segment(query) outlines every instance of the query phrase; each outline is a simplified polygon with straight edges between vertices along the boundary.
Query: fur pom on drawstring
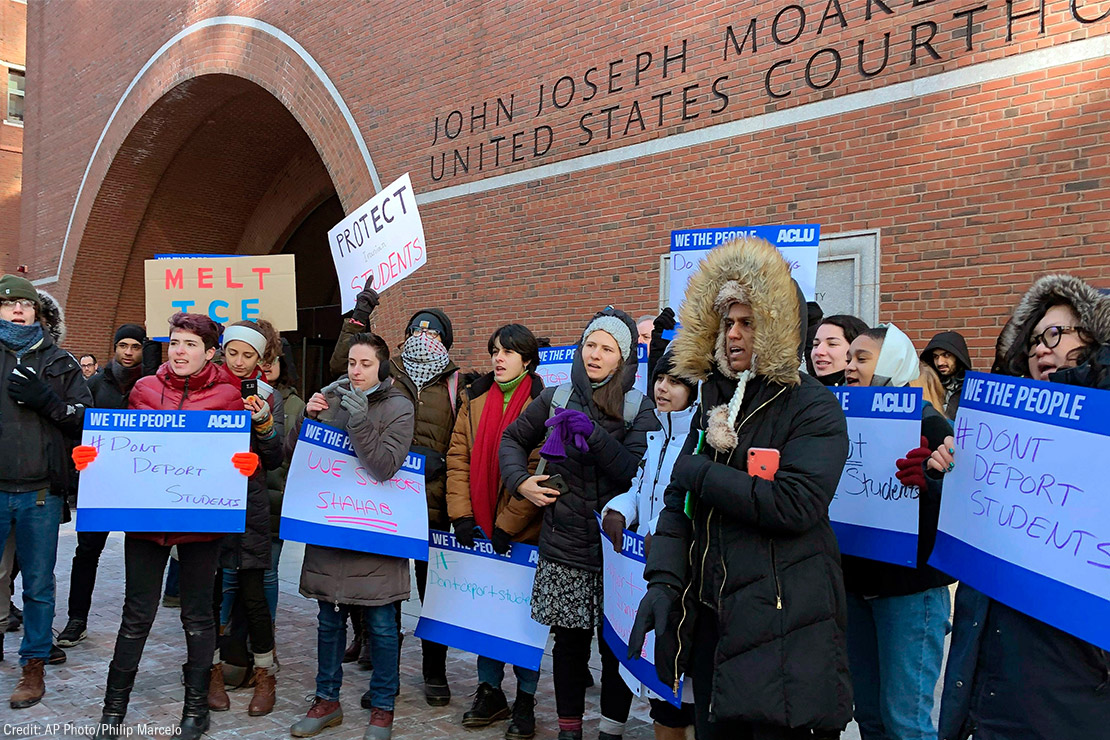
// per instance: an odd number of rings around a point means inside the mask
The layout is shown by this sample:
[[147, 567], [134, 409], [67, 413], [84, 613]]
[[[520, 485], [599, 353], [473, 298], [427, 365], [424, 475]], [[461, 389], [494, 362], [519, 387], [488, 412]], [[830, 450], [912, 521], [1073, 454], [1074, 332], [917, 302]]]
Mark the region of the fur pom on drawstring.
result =
[[720, 405], [710, 411], [707, 425], [706, 438], [713, 448], [725, 452], [730, 452], [735, 449], [738, 444], [738, 436], [736, 428], [736, 422], [740, 408], [743, 402], [748, 382], [754, 374], [754, 368], [750, 368], [739, 374], [737, 386], [735, 392], [727, 405]]

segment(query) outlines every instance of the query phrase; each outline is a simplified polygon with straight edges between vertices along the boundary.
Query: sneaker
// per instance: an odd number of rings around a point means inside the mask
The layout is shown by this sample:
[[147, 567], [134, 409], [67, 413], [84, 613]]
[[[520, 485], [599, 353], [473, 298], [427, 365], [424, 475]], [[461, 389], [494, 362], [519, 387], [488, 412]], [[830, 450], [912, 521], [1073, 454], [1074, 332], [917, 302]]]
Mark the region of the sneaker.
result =
[[363, 740], [390, 740], [391, 737], [394, 712], [378, 708], [372, 708], [370, 721], [364, 734]]
[[470, 710], [464, 713], [462, 720], [462, 726], [466, 728], [481, 728], [508, 717], [510, 712], [505, 695], [501, 689], [492, 687], [489, 683], [481, 682], [477, 688], [473, 704]]
[[69, 648], [75, 646], [87, 637], [87, 624], [85, 620], [76, 619], [70, 618], [65, 627], [58, 635], [55, 641], [58, 646]]
[[167, 594], [162, 598], [162, 606], [169, 608], [180, 608], [181, 604], [180, 597]]
[[50, 665], [59, 665], [64, 664], [67, 660], [67, 655], [60, 647], [52, 644], [48, 660], [46, 662]]
[[292, 737], [313, 737], [327, 728], [342, 724], [343, 716], [342, 709], [338, 701], [328, 701], [314, 695], [312, 705], [305, 716], [291, 726], [290, 730]]

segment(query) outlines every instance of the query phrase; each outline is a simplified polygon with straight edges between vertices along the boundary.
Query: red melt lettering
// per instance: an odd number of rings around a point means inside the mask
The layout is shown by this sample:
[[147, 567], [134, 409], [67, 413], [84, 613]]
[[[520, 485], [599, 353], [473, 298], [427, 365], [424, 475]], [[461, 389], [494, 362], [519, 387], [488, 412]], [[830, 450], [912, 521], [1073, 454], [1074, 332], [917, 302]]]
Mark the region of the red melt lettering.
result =
[[243, 284], [234, 281], [232, 277], [232, 268], [227, 266], [226, 271], [226, 282], [228, 288], [242, 288]]
[[213, 268], [198, 268], [198, 287], [209, 289], [213, 287], [212, 278]]
[[264, 289], [263, 279], [265, 274], [268, 274], [272, 269], [268, 267], [254, 267], [251, 272], [258, 274], [259, 284], [259, 289], [262, 290]]
[[179, 289], [184, 289], [183, 273], [183, 269], [178, 269], [175, 273], [169, 269], [166, 269], [165, 274], [166, 289], [168, 290], [175, 287]]

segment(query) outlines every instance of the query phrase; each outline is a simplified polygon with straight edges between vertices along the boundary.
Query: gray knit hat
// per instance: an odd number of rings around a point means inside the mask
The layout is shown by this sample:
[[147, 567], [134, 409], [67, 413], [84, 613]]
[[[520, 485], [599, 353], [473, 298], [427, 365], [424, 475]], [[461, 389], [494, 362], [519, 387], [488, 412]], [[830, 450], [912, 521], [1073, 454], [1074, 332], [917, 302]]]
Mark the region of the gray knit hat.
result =
[[626, 323], [616, 316], [610, 315], [602, 315], [593, 319], [582, 334], [581, 343], [585, 342], [586, 338], [595, 331], [601, 330], [611, 335], [617, 343], [622, 359], [627, 359], [632, 351], [632, 334]]

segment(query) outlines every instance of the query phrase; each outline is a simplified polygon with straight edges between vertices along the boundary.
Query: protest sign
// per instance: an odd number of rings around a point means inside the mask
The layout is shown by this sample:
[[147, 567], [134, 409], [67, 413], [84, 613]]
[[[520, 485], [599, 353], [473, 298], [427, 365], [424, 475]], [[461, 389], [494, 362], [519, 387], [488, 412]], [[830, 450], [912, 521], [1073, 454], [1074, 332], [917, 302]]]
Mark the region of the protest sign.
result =
[[232, 455], [250, 450], [250, 419], [247, 411], [137, 411], [86, 409], [82, 444], [97, 448], [97, 458], [80, 473], [76, 531], [173, 532], [243, 532], [245, 527], [247, 480], [232, 463]]
[[167, 319], [179, 311], [205, 314], [220, 323], [263, 318], [272, 323], [277, 331], [293, 331], [297, 329], [295, 255], [235, 256], [216, 256], [194, 255], [177, 257], [166, 255], [158, 259], [144, 261], [146, 330], [153, 338], [166, 341]]
[[1110, 505], [1106, 496], [1105, 455], [1110, 446], [1110, 391], [968, 372], [955, 425], [955, 468], [945, 476], [936, 545], [929, 563], [998, 601], [1105, 649], [1110, 649]]
[[[540, 362], [536, 372], [543, 380], [546, 387], [555, 387], [564, 383], [569, 383], [571, 379], [571, 370], [577, 347], [575, 344], [565, 346], [541, 348], [539, 352], [540, 356]], [[647, 345], [637, 344], [637, 373], [634, 388], [646, 394], [648, 385], [647, 370]]]
[[347, 216], [328, 232], [328, 239], [340, 286], [341, 310], [346, 312], [354, 308], [356, 296], [363, 288], [368, 276], [373, 275], [373, 287], [380, 294], [427, 263], [427, 253], [423, 229], [410, 179], [407, 172]]
[[923, 399], [921, 388], [859, 387], [830, 387], [843, 408], [847, 421], [849, 440], [849, 456], [829, 510], [829, 516], [842, 553], [912, 567], [916, 566], [919, 523], [919, 492], [917, 487], [904, 487], [896, 476], [896, 461], [920, 446]]
[[[682, 687], [664, 686], [657, 676], [654, 664], [655, 644], [655, 631], [647, 634], [639, 659], [628, 660], [628, 642], [640, 602], [647, 590], [647, 584], [643, 576], [646, 559], [643, 537], [626, 529], [624, 533], [622, 552], [616, 553], [607, 535], [602, 531], [604, 610], [602, 633], [604, 638], [623, 668], [622, 675], [635, 693], [640, 694], [639, 683], [675, 706], [681, 706]], [[636, 681], [630, 681], [624, 671], [632, 675]], [[595, 514], [600, 524], [601, 516]]]
[[513, 544], [506, 555], [496, 554], [489, 540], [477, 540], [473, 548], [462, 547], [451, 534], [433, 530], [430, 538], [427, 585], [415, 636], [517, 666], [538, 670], [550, 628], [531, 620], [531, 597], [538, 554], [535, 546]]
[[400, 469], [389, 481], [376, 481], [360, 462], [346, 432], [305, 418], [288, 472], [280, 522], [280, 537], [288, 540], [384, 555], [425, 560], [428, 553], [427, 506], [424, 477], [424, 456], [410, 453]]
[[683, 301], [689, 279], [697, 270], [700, 261], [713, 248], [736, 239], [751, 237], [763, 239], [777, 248], [791, 268], [791, 274], [798, 283], [807, 301], [815, 300], [820, 228], [819, 224], [802, 224], [798, 225], [773, 225], [682, 230], [671, 232], [671, 244], [669, 278], [669, 305], [677, 313]]

